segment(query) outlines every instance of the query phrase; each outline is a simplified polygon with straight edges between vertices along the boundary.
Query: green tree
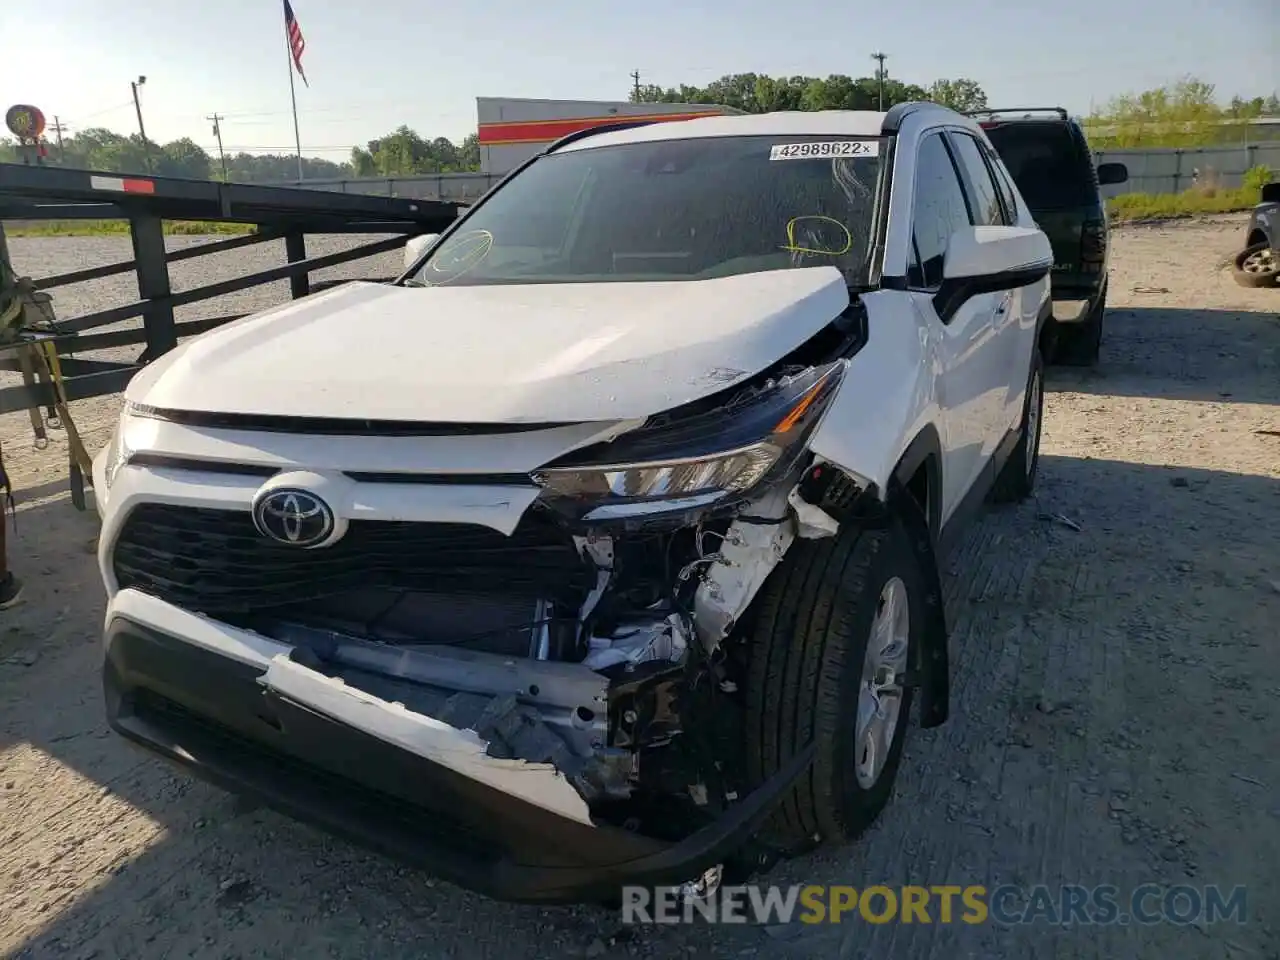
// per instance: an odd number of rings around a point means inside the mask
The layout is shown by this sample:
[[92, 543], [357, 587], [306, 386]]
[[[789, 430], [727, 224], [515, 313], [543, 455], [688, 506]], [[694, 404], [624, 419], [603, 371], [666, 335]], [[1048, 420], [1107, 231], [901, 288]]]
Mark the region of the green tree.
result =
[[182, 138], [166, 144], [161, 148], [156, 167], [156, 173], [161, 175], [199, 179], [210, 179], [212, 170], [211, 158], [202, 148], [189, 138]]
[[1266, 112], [1266, 98], [1247, 99], [1236, 96], [1224, 107], [1217, 101], [1214, 85], [1189, 76], [1164, 86], [1112, 98], [1105, 107], [1091, 115], [1086, 122], [1086, 130], [1092, 143], [1099, 148], [1186, 147], [1239, 141], [1250, 135], [1246, 121]]
[[[880, 81], [874, 77], [853, 78], [847, 75], [831, 75], [824, 79], [804, 76], [774, 77], [753, 73], [725, 75], [702, 88], [683, 85], [667, 88], [651, 84], [642, 86], [630, 94], [630, 102], [673, 102], [718, 104], [751, 113], [785, 110], [829, 110], [836, 109], [877, 110], [880, 100]], [[886, 108], [896, 103], [928, 99], [928, 93], [923, 87], [887, 77], [884, 82], [884, 103]], [[973, 85], [977, 96], [986, 97], [974, 81], [953, 81]]]
[[937, 79], [927, 90], [927, 99], [958, 111], [969, 111], [985, 109], [988, 105], [986, 94], [977, 82], [969, 78]]
[[481, 162], [480, 148], [478, 134], [473, 132], [465, 137], [458, 150], [459, 169], [465, 171], [479, 171]]

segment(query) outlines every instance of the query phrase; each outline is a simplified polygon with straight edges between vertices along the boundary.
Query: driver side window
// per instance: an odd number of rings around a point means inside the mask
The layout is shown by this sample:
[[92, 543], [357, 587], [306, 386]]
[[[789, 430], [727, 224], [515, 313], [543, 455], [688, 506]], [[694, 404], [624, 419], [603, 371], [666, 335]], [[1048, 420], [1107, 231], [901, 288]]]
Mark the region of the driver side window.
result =
[[912, 217], [913, 255], [908, 272], [908, 286], [914, 289], [929, 290], [937, 288], [942, 283], [943, 263], [950, 237], [956, 230], [971, 224], [970, 213], [955, 164], [940, 131], [924, 137], [919, 147]]

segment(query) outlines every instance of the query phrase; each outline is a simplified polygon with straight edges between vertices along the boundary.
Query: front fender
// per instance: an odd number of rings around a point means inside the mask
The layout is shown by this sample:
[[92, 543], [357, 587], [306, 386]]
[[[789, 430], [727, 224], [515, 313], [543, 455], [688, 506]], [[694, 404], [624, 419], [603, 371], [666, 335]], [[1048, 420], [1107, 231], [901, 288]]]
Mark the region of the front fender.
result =
[[934, 387], [937, 375], [937, 351], [915, 312], [897, 291], [879, 291], [861, 296], [867, 312], [867, 343], [851, 359], [839, 389], [810, 442], [813, 453], [872, 485], [885, 497], [896, 466], [911, 441], [927, 426], [938, 421], [938, 405]]

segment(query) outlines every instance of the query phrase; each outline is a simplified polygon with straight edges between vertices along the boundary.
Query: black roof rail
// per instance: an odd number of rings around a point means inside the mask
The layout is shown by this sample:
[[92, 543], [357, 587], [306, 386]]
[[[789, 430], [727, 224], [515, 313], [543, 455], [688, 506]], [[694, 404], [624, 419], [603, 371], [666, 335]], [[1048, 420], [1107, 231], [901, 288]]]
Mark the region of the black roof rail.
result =
[[911, 101], [894, 105], [886, 113], [882, 125], [882, 134], [887, 135], [897, 134], [904, 120], [912, 113], [920, 109], [938, 105], [928, 101]]
[[1028, 108], [1007, 108], [987, 109], [964, 111], [966, 115], [974, 118], [985, 117], [990, 117], [994, 118], [999, 115], [1017, 114], [1016, 119], [1029, 118], [1033, 114], [1053, 113], [1065, 121], [1072, 119], [1063, 107], [1030, 107]]

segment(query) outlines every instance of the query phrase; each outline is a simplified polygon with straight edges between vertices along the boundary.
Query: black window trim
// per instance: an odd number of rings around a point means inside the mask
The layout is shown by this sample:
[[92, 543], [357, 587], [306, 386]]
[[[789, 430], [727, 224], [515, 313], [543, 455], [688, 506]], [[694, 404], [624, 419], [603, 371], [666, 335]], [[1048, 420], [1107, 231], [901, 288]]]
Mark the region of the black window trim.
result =
[[[997, 195], [1005, 216], [1007, 226], [1018, 226], [1017, 194], [1011, 178], [1003, 168], [998, 156], [988, 142], [983, 139], [976, 138], [990, 174], [997, 188]], [[1006, 199], [1012, 199], [1015, 204], [1012, 208], [1007, 204]]]
[[[996, 183], [998, 196], [1009, 226], [1018, 226], [1020, 211], [1018, 207], [1019, 196], [1011, 176], [1004, 167], [993, 147], [987, 141], [979, 140], [979, 145], [993, 179]], [[1009, 207], [1005, 201], [1011, 198], [1015, 206]]]
[[[966, 180], [960, 169], [956, 156], [948, 137], [953, 128], [944, 126], [924, 130], [919, 137], [916, 149], [916, 167], [912, 190], [911, 205], [911, 232], [910, 241], [915, 254], [915, 260], [920, 267], [923, 281], [923, 266], [916, 241], [915, 220], [919, 167], [919, 158], [925, 143], [930, 137], [939, 136], [961, 190], [970, 224], [974, 221], [973, 207], [966, 186]], [[909, 261], [904, 276], [906, 290], [923, 293], [938, 293], [942, 282], [934, 286], [917, 286], [911, 283]]]
[[1001, 192], [985, 155], [981, 140], [967, 130], [948, 128], [946, 132], [948, 139], [948, 145], [951, 150], [953, 162], [959, 170], [962, 191], [965, 195], [969, 211], [971, 224], [976, 225], [975, 212], [977, 201], [977, 188], [971, 181], [969, 173], [958, 155], [958, 147], [952, 142], [952, 138], [967, 136], [973, 141], [990, 179], [1003, 219], [1008, 219]]

